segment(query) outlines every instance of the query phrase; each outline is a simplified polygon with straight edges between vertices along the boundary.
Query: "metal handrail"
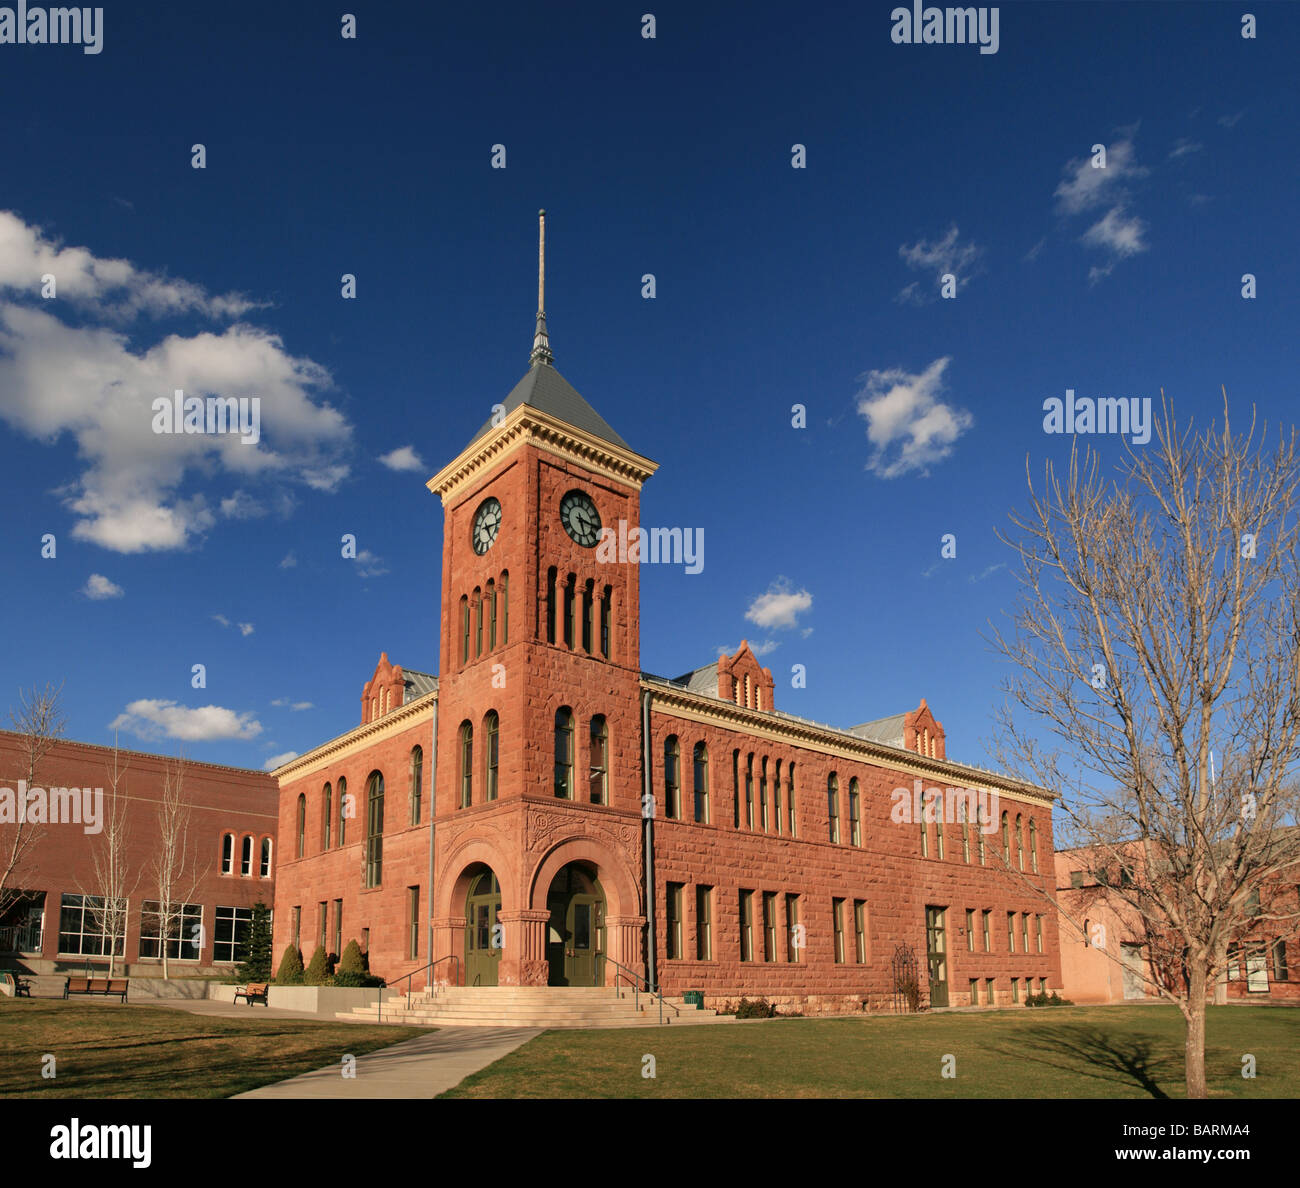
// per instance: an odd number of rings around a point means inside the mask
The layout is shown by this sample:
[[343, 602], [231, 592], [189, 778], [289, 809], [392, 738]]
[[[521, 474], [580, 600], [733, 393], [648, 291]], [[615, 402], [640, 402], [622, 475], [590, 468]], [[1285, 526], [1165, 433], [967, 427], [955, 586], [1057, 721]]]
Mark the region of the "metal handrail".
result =
[[[424, 966], [386, 982], [380, 989], [377, 1016], [377, 1022], [382, 1022], [383, 992], [391, 986], [406, 980], [407, 986], [405, 993], [407, 1009], [409, 1009], [412, 990], [411, 979], [418, 974], [431, 970], [444, 961], [450, 961], [455, 963], [454, 985], [460, 985], [460, 957], [456, 954], [448, 954], [429, 962]], [[431, 976], [426, 983], [426, 988], [432, 984]]]
[[644, 989], [647, 994], [658, 999], [659, 1007], [659, 1023], [663, 1025], [663, 1008], [666, 1004], [679, 1018], [681, 1011], [675, 1004], [666, 1003], [661, 991], [650, 986], [648, 979], [634, 970], [606, 956], [604, 959], [621, 972], [615, 977], [615, 989], [617, 995], [617, 986], [620, 977], [626, 976], [634, 990], [634, 1008], [639, 1011], [639, 994], [640, 990], [635, 979], [640, 978], [645, 984]]

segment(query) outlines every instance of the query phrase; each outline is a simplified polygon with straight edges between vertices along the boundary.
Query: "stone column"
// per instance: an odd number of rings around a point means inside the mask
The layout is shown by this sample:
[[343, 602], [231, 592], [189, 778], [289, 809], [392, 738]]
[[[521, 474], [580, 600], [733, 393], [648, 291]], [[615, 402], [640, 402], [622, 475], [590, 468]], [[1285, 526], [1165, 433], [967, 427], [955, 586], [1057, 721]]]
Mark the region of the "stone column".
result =
[[[605, 919], [607, 954], [610, 959], [634, 971], [639, 980], [637, 984], [643, 988], [646, 971], [643, 940], [646, 921], [645, 916], [609, 916]], [[605, 968], [605, 984], [613, 986], [616, 976], [621, 972], [607, 962]]]
[[497, 919], [505, 925], [504, 946], [498, 973], [498, 985], [545, 986], [549, 979], [549, 966], [546, 955], [546, 926], [550, 916], [547, 910], [530, 909], [512, 912], [500, 912]]
[[453, 955], [460, 957], [459, 961], [442, 960], [430, 972], [433, 985], [464, 984], [464, 945], [466, 918], [462, 915], [433, 919], [433, 952], [430, 959], [434, 960]]

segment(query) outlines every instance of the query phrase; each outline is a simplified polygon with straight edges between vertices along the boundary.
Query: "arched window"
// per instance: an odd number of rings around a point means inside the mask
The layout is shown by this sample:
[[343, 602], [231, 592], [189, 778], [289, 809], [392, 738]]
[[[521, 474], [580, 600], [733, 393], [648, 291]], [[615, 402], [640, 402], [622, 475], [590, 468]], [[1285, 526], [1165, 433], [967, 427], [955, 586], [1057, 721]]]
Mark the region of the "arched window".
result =
[[777, 759], [774, 763], [774, 771], [772, 787], [773, 793], [774, 822], [775, 832], [779, 835], [783, 830], [782, 811], [781, 780], [781, 760]]
[[495, 710], [487, 712], [484, 719], [485, 783], [485, 801], [496, 801], [498, 794], [499, 751], [499, 717]]
[[850, 778], [849, 792], [850, 841], [853, 846], [861, 846], [860, 811], [860, 800], [859, 785], [857, 777]]
[[680, 754], [677, 736], [671, 735], [665, 740], [664, 755], [665, 815], [670, 819], [681, 819], [680, 791]]
[[340, 777], [337, 783], [338, 810], [337, 844], [341, 847], [346, 843], [346, 821], [352, 814], [349, 798], [346, 789], [346, 778]]
[[962, 838], [963, 862], [970, 863], [970, 826], [968, 801], [966, 795], [960, 795], [958, 801], [958, 811]]
[[483, 602], [482, 593], [480, 587], [475, 587], [473, 594], [473, 602], [475, 614], [475, 633], [474, 654], [476, 658], [482, 656], [483, 642]]
[[567, 576], [563, 591], [563, 640], [566, 647], [573, 649], [575, 645], [575, 613], [576, 576], [571, 573]]
[[988, 815], [987, 809], [982, 807], [977, 813], [976, 824], [976, 836], [979, 862], [982, 867], [986, 863], [985, 824], [991, 824], [991, 819]]
[[612, 586], [606, 585], [603, 590], [600, 602], [600, 649], [602, 657], [607, 659], [611, 657], [612, 641]]
[[572, 711], [567, 707], [561, 707], [555, 714], [554, 772], [554, 793], [557, 798], [574, 799], [573, 778], [573, 740], [574, 728]]
[[467, 596], [462, 596], [460, 600], [460, 616], [462, 639], [462, 664], [467, 663], [470, 655], [470, 617], [469, 602]]
[[486, 585], [486, 597], [488, 605], [488, 651], [494, 651], [497, 645], [498, 617], [497, 595], [495, 582], [489, 579]]
[[588, 578], [583, 587], [581, 614], [581, 638], [583, 651], [589, 655], [593, 652], [593, 630], [594, 580]]
[[301, 859], [304, 855], [305, 841], [306, 801], [305, 794], [300, 793], [297, 802], [296, 837], [296, 857]]
[[596, 715], [590, 721], [590, 801], [594, 804], [608, 804], [608, 728], [604, 715]]
[[832, 772], [828, 777], [827, 794], [829, 825], [829, 840], [833, 843], [838, 843], [840, 839], [839, 824], [838, 781], [836, 773]]
[[743, 703], [747, 709], [750, 705], [750, 683], [749, 676], [747, 673], [743, 679], [744, 702]]
[[422, 807], [422, 782], [423, 752], [421, 746], [417, 745], [411, 749], [410, 764], [410, 823], [415, 826], [420, 823]]
[[460, 728], [460, 808], [470, 807], [472, 803], [473, 749], [473, 732], [472, 723], [465, 719]]
[[768, 793], [768, 785], [767, 772], [768, 760], [764, 756], [760, 763], [759, 799], [761, 828], [764, 833], [769, 832]]
[[739, 773], [739, 749], [734, 749], [733, 754], [733, 827], [739, 829], [740, 825], [740, 796]]
[[222, 844], [221, 873], [229, 876], [233, 871], [233, 858], [234, 836], [231, 832], [223, 835]]
[[752, 830], [754, 825], [753, 782], [753, 753], [748, 753], [745, 777], [745, 818], [746, 828]]
[[928, 822], [926, 819], [926, 804], [927, 798], [922, 792], [920, 802], [921, 857], [929, 857], [929, 843]]
[[695, 744], [693, 753], [694, 817], [696, 823], [709, 823], [708, 755], [706, 744], [701, 740]]
[[380, 886], [382, 882], [382, 849], [384, 821], [384, 783], [382, 774], [376, 770], [369, 776], [367, 790], [367, 808], [366, 887], [371, 888]]
[[1024, 840], [1022, 818], [1021, 814], [1017, 814], [1015, 822], [1018, 863], [1019, 870], [1024, 871]]
[[1036, 820], [1031, 818], [1029, 824], [1029, 841], [1031, 866], [1033, 873], [1038, 873], [1038, 849]]
[[322, 826], [322, 850], [327, 851], [331, 845], [332, 819], [332, 791], [331, 784], [327, 781], [324, 786], [323, 797]]
[[271, 837], [264, 837], [261, 843], [260, 866], [260, 878], [265, 879], [271, 878], [272, 864], [272, 841]]
[[556, 567], [550, 567], [547, 574], [546, 615], [546, 642], [553, 645], [556, 641], [556, 595], [557, 571]]
[[499, 584], [499, 595], [501, 607], [501, 643], [503, 647], [509, 642], [509, 599], [508, 592], [509, 576], [508, 571], [502, 571]]
[[795, 796], [794, 773], [795, 764], [791, 762], [787, 769], [787, 794], [789, 833], [792, 838], [797, 836], [797, 822]]
[[1003, 860], [1005, 865], [1010, 866], [1010, 848], [1009, 819], [1007, 811], [1003, 811], [1001, 815], [1001, 836]]
[[245, 835], [242, 841], [241, 852], [241, 877], [251, 877], [253, 868], [253, 852], [254, 840], [251, 835]]

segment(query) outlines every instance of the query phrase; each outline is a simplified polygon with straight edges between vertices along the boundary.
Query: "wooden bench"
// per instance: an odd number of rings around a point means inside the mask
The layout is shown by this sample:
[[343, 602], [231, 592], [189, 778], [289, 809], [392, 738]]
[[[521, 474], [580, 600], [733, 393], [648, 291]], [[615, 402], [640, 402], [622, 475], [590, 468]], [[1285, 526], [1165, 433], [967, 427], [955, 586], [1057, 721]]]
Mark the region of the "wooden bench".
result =
[[92, 995], [117, 996], [123, 1004], [127, 999], [129, 984], [129, 979], [120, 979], [77, 977], [68, 976], [65, 981], [64, 1000], [71, 995]]
[[250, 1007], [259, 1001], [269, 1009], [269, 983], [251, 983], [244, 986], [237, 986], [234, 995], [235, 1002], [243, 996]]

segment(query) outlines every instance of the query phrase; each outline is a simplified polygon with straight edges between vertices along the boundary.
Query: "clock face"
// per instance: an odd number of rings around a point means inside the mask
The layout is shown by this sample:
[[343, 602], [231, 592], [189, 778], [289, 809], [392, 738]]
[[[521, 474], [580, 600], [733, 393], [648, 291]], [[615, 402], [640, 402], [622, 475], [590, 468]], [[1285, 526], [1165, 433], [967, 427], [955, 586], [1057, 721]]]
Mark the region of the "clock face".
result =
[[584, 548], [594, 548], [600, 538], [601, 522], [599, 514], [592, 500], [584, 492], [574, 490], [568, 493], [561, 502], [560, 517], [567, 534], [577, 543]]
[[491, 496], [481, 504], [476, 513], [473, 521], [472, 540], [474, 551], [480, 555], [485, 554], [497, 539], [502, 517], [502, 510], [499, 501]]

